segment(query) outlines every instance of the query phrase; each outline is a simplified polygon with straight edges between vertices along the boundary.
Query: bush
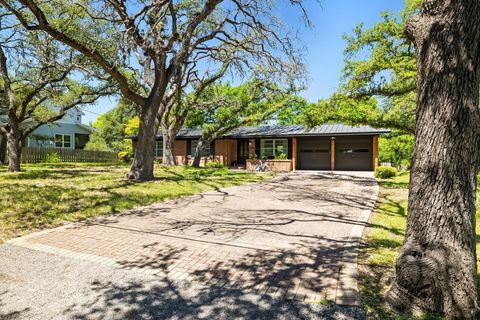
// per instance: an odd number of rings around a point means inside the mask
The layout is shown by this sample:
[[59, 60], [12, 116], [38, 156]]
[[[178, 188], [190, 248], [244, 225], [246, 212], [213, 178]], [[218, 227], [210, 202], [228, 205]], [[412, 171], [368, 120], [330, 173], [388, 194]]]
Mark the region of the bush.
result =
[[385, 167], [379, 166], [381, 167], [378, 167], [375, 173], [375, 176], [376, 178], [385, 179], [391, 178], [397, 176], [398, 172], [394, 167]]
[[208, 161], [205, 165], [206, 168], [225, 168], [225, 165], [223, 163], [214, 161]]
[[118, 153], [118, 157], [121, 162], [128, 163], [132, 161], [133, 156], [130, 152], [126, 151], [122, 151]]
[[105, 140], [96, 132], [95, 132], [90, 136], [89, 140], [85, 146], [84, 150], [91, 151], [112, 151], [108, 146]]
[[44, 163], [56, 163], [60, 162], [60, 160], [57, 153], [55, 152], [51, 152], [45, 155]]

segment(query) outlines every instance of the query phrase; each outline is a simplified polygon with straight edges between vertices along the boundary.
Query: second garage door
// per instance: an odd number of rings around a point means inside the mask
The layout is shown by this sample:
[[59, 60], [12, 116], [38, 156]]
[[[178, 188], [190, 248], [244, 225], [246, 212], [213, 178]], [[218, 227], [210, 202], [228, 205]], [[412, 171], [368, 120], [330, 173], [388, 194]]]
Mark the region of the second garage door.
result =
[[303, 138], [298, 140], [298, 168], [304, 170], [330, 170], [330, 138]]
[[373, 166], [372, 150], [373, 142], [372, 137], [352, 137], [338, 138], [336, 139], [335, 166], [335, 170], [360, 171], [371, 171]]

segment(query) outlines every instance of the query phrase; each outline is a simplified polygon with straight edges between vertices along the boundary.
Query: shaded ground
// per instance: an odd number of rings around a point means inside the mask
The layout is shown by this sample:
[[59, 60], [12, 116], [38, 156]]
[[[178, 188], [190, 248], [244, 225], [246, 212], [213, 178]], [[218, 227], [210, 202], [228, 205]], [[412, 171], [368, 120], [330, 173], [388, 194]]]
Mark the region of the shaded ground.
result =
[[261, 181], [272, 176], [238, 172], [224, 169], [196, 169], [189, 167], [156, 167], [155, 171], [156, 181], [145, 183], [137, 183], [125, 179], [128, 169], [127, 165], [113, 164], [58, 163], [60, 164], [47, 164], [25, 165], [22, 173], [8, 173], [0, 166], [0, 227], [0, 244], [10, 238], [28, 233], [33, 231], [63, 224], [66, 221], [76, 221], [91, 217], [120, 212], [143, 205], [217, 189], [230, 186]]
[[[13, 264], [0, 265], [1, 274], [8, 274], [9, 280], [0, 284], [0, 320], [35, 319], [230, 319], [234, 318], [255, 319], [364, 319], [361, 308], [341, 307], [330, 305], [316, 305], [293, 302], [283, 302], [266, 296], [262, 297], [246, 293], [240, 289], [227, 289], [217, 286], [206, 286], [135, 272], [77, 259], [46, 254], [18, 247], [13, 248], [9, 245], [0, 246], [0, 258], [29, 267], [16, 269]], [[14, 300], [11, 296], [11, 291], [18, 291]]]
[[254, 185], [235, 187], [137, 209], [120, 215], [103, 217], [14, 240], [0, 248], [0, 259], [6, 263], [0, 266], [0, 301], [0, 313], [24, 317], [43, 318], [61, 317], [72, 318], [198, 318], [224, 317], [261, 318], [324, 318], [341, 319], [341, 315], [333, 312], [346, 312], [346, 318], [362, 318], [359, 308], [343, 308], [325, 304], [330, 300], [343, 304], [355, 305], [358, 301], [355, 274], [359, 235], [375, 201], [378, 187], [373, 179], [359, 176], [298, 173]]

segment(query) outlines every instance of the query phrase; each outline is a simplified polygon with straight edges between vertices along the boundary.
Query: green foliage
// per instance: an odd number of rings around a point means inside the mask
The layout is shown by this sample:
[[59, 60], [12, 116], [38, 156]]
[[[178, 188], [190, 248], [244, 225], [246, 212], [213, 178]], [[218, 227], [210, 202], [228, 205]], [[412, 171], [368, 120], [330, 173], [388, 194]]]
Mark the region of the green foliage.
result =
[[90, 135], [89, 140], [85, 146], [84, 150], [99, 151], [112, 151], [107, 144], [105, 140], [100, 134], [98, 131], [95, 131]]
[[413, 152], [414, 140], [414, 136], [411, 134], [405, 134], [399, 131], [395, 131], [391, 134], [386, 136], [379, 137], [379, 162], [388, 162], [394, 165], [399, 166], [404, 166], [409, 167]]
[[418, 10], [421, 1], [415, 0], [406, 2], [406, 8], [399, 14], [388, 12], [382, 13], [382, 21], [367, 29], [361, 23], [353, 30], [353, 34], [344, 36], [347, 46], [344, 52], [345, 64], [340, 89], [330, 99], [320, 101], [317, 106], [308, 108], [306, 112], [306, 121], [308, 125], [312, 126], [328, 122], [340, 122], [354, 125], [367, 124], [376, 127], [384, 127], [397, 129], [407, 133], [414, 133], [415, 117], [416, 62], [414, 46], [405, 38], [404, 31], [405, 21]]
[[331, 99], [321, 100], [316, 105], [312, 105], [306, 109], [305, 119], [307, 124], [310, 126], [314, 126], [326, 123], [341, 123], [353, 125], [364, 124], [370, 124], [374, 126], [379, 126], [379, 119], [381, 112], [378, 106], [378, 102], [375, 98], [361, 99], [348, 99], [337, 94], [335, 94]]
[[315, 104], [309, 103], [304, 99], [300, 97], [295, 97], [295, 99], [290, 99], [288, 104], [284, 107], [279, 110], [272, 118], [280, 125], [285, 125], [304, 124], [306, 121], [305, 117], [306, 111], [311, 109], [315, 107]]
[[130, 163], [132, 161], [133, 157], [133, 153], [126, 151], [120, 151], [118, 154], [119, 161], [123, 163]]
[[199, 107], [192, 110], [187, 116], [185, 127], [203, 127], [204, 131], [202, 137], [203, 140], [211, 139], [222, 135], [232, 130], [241, 126], [257, 125], [277, 113], [283, 108], [287, 106], [291, 106], [297, 103], [301, 103], [302, 99], [292, 95], [288, 92], [281, 90], [272, 84], [257, 80], [254, 80], [237, 86], [233, 86], [228, 83], [220, 83], [207, 87], [198, 99], [200, 100]]
[[284, 153], [279, 153], [281, 154], [276, 154], [274, 158], [276, 160], [286, 160], [288, 159], [286, 154]]
[[139, 117], [137, 116], [128, 121], [125, 127], [124, 132], [127, 135], [134, 135], [138, 134], [139, 126]]
[[223, 163], [216, 161], [208, 161], [207, 163], [206, 161], [205, 167], [208, 168], [225, 168], [225, 165]]
[[375, 172], [375, 177], [382, 179], [387, 179], [395, 177], [398, 175], [398, 172], [396, 168], [392, 167], [385, 167], [379, 166]]
[[[109, 150], [112, 150], [116, 152], [125, 151], [126, 147], [124, 140], [125, 135], [129, 135], [124, 131], [135, 132], [134, 135], [138, 130], [138, 120], [133, 120], [137, 113], [137, 109], [136, 106], [124, 99], [120, 99], [116, 107], [109, 111], [99, 116], [92, 126], [98, 131], [92, 135], [97, 135], [104, 140]], [[133, 130], [131, 123], [129, 122], [135, 122]]]
[[45, 155], [44, 163], [59, 163], [60, 161], [58, 154], [55, 152], [51, 152]]
[[250, 160], [256, 160], [258, 159], [258, 155], [255, 153], [253, 154], [249, 154], [248, 157]]
[[110, 151], [118, 152], [119, 160], [125, 163], [129, 163], [133, 158], [133, 149], [131, 139], [125, 139], [125, 136], [134, 135], [138, 133], [139, 123], [136, 106], [124, 99], [120, 99], [116, 107], [109, 111], [99, 116], [92, 126], [97, 130], [90, 136], [90, 139], [86, 146], [85, 150]]

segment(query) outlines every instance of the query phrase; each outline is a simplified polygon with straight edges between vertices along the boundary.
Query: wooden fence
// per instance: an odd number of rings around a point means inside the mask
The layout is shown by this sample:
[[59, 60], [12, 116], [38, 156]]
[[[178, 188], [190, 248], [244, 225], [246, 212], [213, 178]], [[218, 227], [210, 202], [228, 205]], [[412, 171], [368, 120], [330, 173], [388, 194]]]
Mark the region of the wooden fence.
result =
[[109, 163], [118, 161], [118, 157], [115, 152], [97, 151], [89, 151], [77, 149], [56, 148], [36, 147], [25, 147], [22, 151], [22, 155], [21, 159], [22, 163], [33, 163], [52, 162], [52, 160], [56, 160], [60, 162], [86, 162]]

